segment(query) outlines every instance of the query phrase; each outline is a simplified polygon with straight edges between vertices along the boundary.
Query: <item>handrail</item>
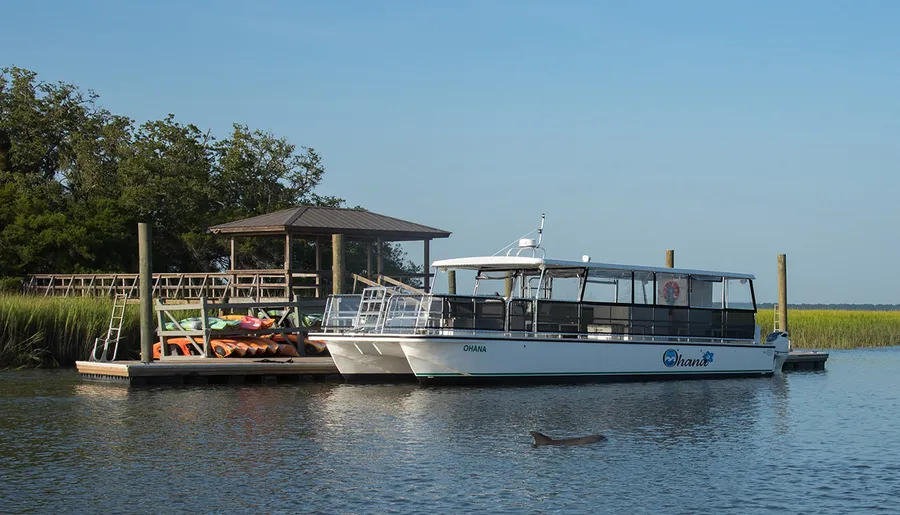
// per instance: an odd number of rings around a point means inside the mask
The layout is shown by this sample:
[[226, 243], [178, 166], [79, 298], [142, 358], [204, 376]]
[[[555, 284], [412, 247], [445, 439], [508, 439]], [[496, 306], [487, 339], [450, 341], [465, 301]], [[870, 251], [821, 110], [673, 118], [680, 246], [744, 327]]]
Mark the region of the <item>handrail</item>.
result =
[[409, 291], [415, 294], [421, 295], [425, 295], [427, 293], [425, 291], [406, 284], [400, 281], [384, 275], [378, 275], [379, 279], [383, 281], [393, 285]]

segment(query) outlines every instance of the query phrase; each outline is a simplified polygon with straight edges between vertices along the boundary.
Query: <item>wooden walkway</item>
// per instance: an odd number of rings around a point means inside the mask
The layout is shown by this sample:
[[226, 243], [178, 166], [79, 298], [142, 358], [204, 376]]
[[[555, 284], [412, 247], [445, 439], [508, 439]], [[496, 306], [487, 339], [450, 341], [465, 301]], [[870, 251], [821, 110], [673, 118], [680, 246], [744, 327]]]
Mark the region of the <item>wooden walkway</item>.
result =
[[330, 357], [270, 358], [261, 359], [253, 358], [226, 358], [171, 357], [145, 365], [139, 361], [94, 362], [88, 361], [76, 361], [76, 368], [84, 379], [124, 382], [135, 385], [170, 384], [239, 384], [245, 382], [294, 382], [302, 380], [341, 380], [340, 373]]

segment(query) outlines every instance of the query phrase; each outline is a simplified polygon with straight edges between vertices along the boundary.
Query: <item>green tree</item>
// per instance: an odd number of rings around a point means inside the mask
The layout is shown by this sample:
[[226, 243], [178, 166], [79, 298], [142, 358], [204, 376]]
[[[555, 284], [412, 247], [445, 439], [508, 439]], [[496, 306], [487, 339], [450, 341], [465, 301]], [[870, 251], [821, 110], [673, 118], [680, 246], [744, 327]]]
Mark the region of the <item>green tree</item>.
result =
[[[136, 222], [150, 222], [154, 230], [154, 268], [159, 271], [187, 272], [216, 270], [227, 262], [228, 249], [207, 232], [208, 226], [300, 205], [342, 206], [342, 198], [319, 196], [315, 191], [325, 172], [322, 158], [311, 148], [297, 146], [270, 133], [235, 124], [229, 138], [219, 141], [192, 124], [180, 124], [173, 115], [136, 126], [132, 119], [106, 111], [97, 104], [97, 95], [70, 84], [41, 82], [33, 71], [11, 66], [0, 71], [0, 277], [19, 277], [29, 273], [134, 272], [137, 267]], [[241, 258], [255, 268], [279, 268], [284, 259], [282, 242], [263, 238], [242, 242]], [[386, 273], [404, 273], [413, 270], [398, 246], [384, 245], [384, 264]], [[350, 270], [361, 271], [366, 267], [365, 245], [348, 244], [347, 264]], [[304, 267], [313, 268], [313, 246], [308, 243], [298, 245], [297, 262]]]

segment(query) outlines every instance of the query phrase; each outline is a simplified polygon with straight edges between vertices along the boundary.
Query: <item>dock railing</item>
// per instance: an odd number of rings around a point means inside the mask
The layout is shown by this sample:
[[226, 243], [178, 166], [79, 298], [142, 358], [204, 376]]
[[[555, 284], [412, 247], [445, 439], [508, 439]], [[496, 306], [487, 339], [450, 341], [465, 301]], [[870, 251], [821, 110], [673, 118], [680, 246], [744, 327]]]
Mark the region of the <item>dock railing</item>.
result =
[[[200, 273], [153, 273], [152, 294], [154, 298], [173, 299], [197, 299], [204, 297], [220, 301], [230, 298], [276, 299], [289, 299], [296, 295], [307, 297], [323, 297], [326, 292], [323, 279], [317, 286], [316, 278], [326, 275], [321, 271], [307, 271], [287, 272], [275, 270], [243, 270], [239, 271]], [[138, 274], [36, 274], [27, 277], [23, 285], [24, 294], [69, 297], [126, 295], [129, 300], [139, 298], [140, 284]]]

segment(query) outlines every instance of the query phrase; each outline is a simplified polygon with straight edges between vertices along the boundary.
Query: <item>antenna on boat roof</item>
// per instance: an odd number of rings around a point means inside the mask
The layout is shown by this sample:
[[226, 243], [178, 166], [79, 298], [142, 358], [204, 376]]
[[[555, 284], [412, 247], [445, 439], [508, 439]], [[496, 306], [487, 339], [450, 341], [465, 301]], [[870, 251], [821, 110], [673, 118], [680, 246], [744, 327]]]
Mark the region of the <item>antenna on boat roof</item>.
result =
[[542, 212], [541, 218], [541, 222], [540, 227], [538, 230], [538, 238], [537, 247], [540, 247], [542, 240], [542, 233], [544, 225], [545, 218], [545, 214], [543, 213]]
[[[494, 257], [509, 249], [511, 251], [514, 246], [522, 247], [523, 240], [527, 239], [527, 237], [535, 232], [535, 230], [531, 230], [493, 254]], [[541, 241], [545, 215], [542, 213], [540, 228], [537, 231], [539, 236], [537, 244], [535, 244], [534, 240], [529, 240], [530, 244], [524, 246], [536, 248], [540, 246], [540, 241]]]

